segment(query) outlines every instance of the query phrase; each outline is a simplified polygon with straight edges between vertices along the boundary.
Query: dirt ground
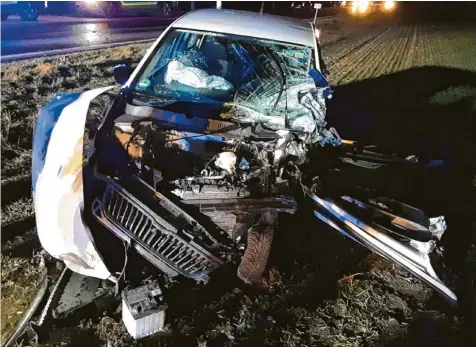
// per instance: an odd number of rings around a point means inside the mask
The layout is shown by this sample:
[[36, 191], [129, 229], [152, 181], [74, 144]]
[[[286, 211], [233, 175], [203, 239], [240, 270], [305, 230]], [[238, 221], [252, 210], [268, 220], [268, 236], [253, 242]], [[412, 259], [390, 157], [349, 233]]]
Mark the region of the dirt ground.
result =
[[[129, 337], [120, 319], [120, 312], [114, 309], [101, 312], [92, 318], [79, 316], [56, 325], [40, 346], [342, 346], [474, 346], [468, 327], [474, 326], [476, 307], [469, 302], [462, 309], [452, 310], [429, 289], [407, 273], [320, 225], [311, 216], [298, 214], [295, 219], [283, 217], [274, 243], [265, 277], [258, 287], [250, 287], [239, 283], [233, 273], [218, 272], [207, 289], [196, 293], [185, 290], [177, 294], [184, 306], [170, 312], [168, 334], [136, 342]], [[476, 298], [476, 224], [474, 199], [476, 184], [474, 165], [474, 122], [476, 118], [476, 23], [461, 23], [457, 25], [398, 23], [377, 18], [361, 18], [357, 20], [338, 18], [322, 22], [321, 44], [331, 83], [335, 86], [334, 104], [328, 119], [340, 132], [339, 124], [353, 122], [352, 114], [372, 115], [378, 124], [364, 135], [350, 131], [341, 135], [346, 138], [409, 145], [423, 133], [449, 146], [456, 154], [462, 173], [460, 182], [454, 182], [454, 189], [462, 192], [463, 199], [452, 201], [470, 223], [459, 226], [465, 230], [448, 229], [449, 233], [460, 233], [471, 246], [465, 256], [464, 296]], [[1, 126], [2, 254], [2, 338], [7, 327], [4, 323], [6, 316], [11, 328], [10, 316], [20, 316], [36, 284], [27, 274], [35, 274], [29, 262], [34, 250], [39, 248], [30, 193], [30, 175], [32, 131], [38, 108], [59, 93], [77, 92], [113, 84], [111, 68], [121, 62], [137, 64], [146, 49], [146, 44], [77, 54], [2, 64]], [[435, 186], [435, 194], [452, 189]], [[407, 132], [410, 123], [415, 133]], [[15, 300], [19, 294], [26, 299]]]

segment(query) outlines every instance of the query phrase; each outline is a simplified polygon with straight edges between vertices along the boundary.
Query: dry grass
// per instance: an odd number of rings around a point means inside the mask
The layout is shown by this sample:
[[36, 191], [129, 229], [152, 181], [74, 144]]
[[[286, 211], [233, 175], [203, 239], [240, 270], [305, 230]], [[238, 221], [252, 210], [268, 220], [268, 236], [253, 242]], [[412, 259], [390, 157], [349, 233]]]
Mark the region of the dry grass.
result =
[[51, 64], [41, 63], [37, 65], [37, 67], [39, 74], [39, 76], [44, 76], [49, 75], [54, 71], [56, 67]]
[[391, 25], [387, 27], [378, 26], [350, 42], [345, 41], [337, 44], [331, 49], [333, 53], [330, 57], [329, 69], [331, 70], [331, 81], [336, 85], [349, 83], [422, 66], [434, 66], [476, 71], [476, 46], [473, 41], [476, 34], [476, 27], [472, 25], [450, 27], [443, 24], [435, 25]]
[[33, 216], [34, 210], [33, 212], [33, 207], [32, 198], [28, 197], [25, 197], [12, 203], [4, 207], [2, 205], [1, 214], [1, 222], [2, 226], [6, 225], [25, 218], [26, 217]]
[[2, 341], [5, 341], [19, 322], [27, 309], [36, 292], [37, 287], [39, 283], [39, 272], [37, 267], [32, 264], [30, 259], [20, 258], [10, 258], [5, 256], [1, 256], [1, 333]]

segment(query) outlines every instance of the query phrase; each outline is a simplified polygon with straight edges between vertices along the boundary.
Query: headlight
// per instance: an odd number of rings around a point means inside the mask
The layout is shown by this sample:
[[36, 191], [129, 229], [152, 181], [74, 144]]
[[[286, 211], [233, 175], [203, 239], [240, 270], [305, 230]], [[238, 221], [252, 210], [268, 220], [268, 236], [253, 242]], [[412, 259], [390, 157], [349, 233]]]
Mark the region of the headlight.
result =
[[94, 7], [96, 6], [96, 2], [98, 1], [92, 0], [85, 0], [84, 2], [87, 7]]
[[353, 1], [352, 4], [351, 13], [354, 14], [358, 14], [356, 13], [362, 14], [366, 13], [368, 11], [370, 3], [370, 1], [363, 0], [359, 0], [357, 1]]
[[359, 1], [359, 12], [361, 13], [365, 13], [367, 10], [369, 6], [369, 1]]
[[390, 1], [388, 0], [384, 2], [384, 9], [388, 11], [393, 10], [395, 7], [396, 6], [395, 1]]

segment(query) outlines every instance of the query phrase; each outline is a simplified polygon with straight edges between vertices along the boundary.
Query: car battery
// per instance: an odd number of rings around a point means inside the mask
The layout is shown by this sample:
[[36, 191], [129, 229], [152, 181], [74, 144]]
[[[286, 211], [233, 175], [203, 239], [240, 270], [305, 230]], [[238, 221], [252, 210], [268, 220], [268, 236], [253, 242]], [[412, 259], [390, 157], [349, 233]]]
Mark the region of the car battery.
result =
[[162, 291], [157, 284], [148, 284], [132, 289], [125, 289], [122, 293], [122, 318], [128, 332], [134, 339], [139, 339], [156, 333], [164, 329], [165, 321], [165, 312], [167, 305], [163, 303]]

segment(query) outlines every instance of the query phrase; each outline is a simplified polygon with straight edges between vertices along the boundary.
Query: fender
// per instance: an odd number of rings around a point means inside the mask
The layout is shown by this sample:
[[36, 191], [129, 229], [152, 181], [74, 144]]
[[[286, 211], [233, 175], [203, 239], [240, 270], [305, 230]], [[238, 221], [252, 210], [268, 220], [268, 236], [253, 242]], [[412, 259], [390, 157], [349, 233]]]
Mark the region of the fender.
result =
[[32, 189], [37, 229], [38, 235], [43, 248], [52, 256], [63, 261], [68, 268], [83, 275], [107, 280], [111, 276], [95, 246], [94, 241], [88, 226], [84, 223], [82, 214], [84, 203], [83, 180], [83, 141], [87, 114], [91, 100], [113, 87], [109, 86], [80, 93], [58, 95], [49, 103], [41, 108], [35, 124], [33, 139], [32, 164]]

